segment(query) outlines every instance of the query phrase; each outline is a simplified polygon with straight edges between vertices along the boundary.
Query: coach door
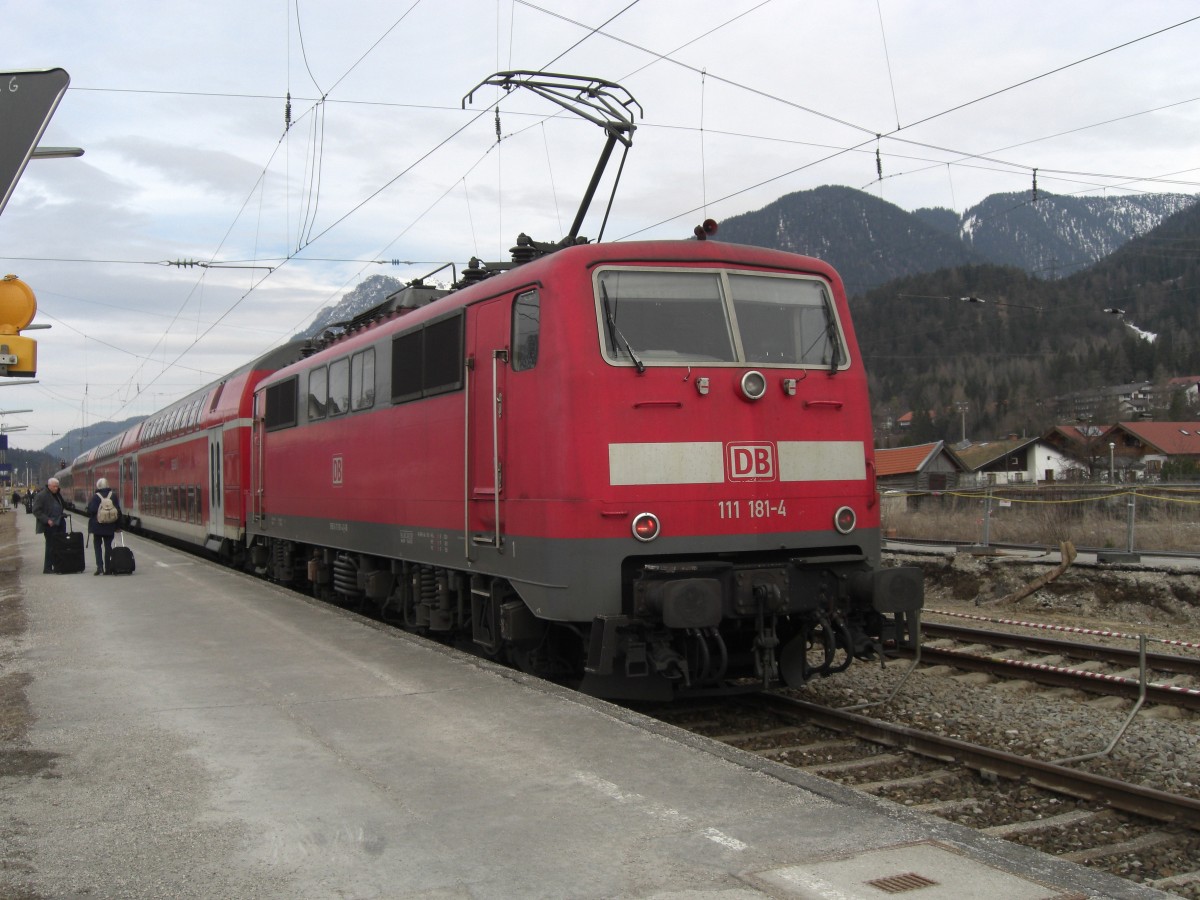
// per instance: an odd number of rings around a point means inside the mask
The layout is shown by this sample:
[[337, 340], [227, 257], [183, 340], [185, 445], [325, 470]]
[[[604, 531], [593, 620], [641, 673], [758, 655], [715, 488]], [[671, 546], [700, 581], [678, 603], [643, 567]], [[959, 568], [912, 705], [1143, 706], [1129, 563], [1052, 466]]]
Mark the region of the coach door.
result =
[[503, 543], [504, 455], [505, 451], [504, 396], [508, 359], [509, 302], [497, 299], [474, 309], [468, 320], [475, 327], [467, 331], [468, 365], [467, 418], [467, 525], [470, 542], [476, 547], [491, 546], [499, 550]]
[[207, 531], [209, 535], [224, 537], [224, 520], [223, 449], [222, 444], [224, 435], [221, 426], [208, 430], [208, 517]]
[[136, 458], [130, 454], [119, 461], [119, 478], [120, 484], [119, 495], [122, 508], [127, 515], [131, 514], [136, 508], [137, 489], [136, 480]]

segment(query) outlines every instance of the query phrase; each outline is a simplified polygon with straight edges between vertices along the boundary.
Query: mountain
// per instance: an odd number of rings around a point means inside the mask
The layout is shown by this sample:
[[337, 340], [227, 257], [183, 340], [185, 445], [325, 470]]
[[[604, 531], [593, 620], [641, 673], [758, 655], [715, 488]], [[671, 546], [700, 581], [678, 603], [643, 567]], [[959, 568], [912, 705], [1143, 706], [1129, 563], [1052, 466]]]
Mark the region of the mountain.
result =
[[42, 484], [59, 469], [59, 459], [41, 451], [24, 450], [16, 448], [10, 448], [4, 452], [5, 461], [11, 468], [11, 484], [15, 487], [21, 487]]
[[1086, 269], [1058, 280], [1044, 280], [1013, 266], [978, 264], [909, 276], [883, 285], [850, 301], [860, 348], [870, 378], [872, 402], [877, 419], [894, 418], [910, 410], [932, 412], [936, 430], [924, 437], [960, 438], [959, 404], [967, 404], [965, 422], [969, 435], [992, 437], [1009, 433], [1037, 434], [1057, 422], [1053, 399], [1070, 392], [1110, 385], [1147, 382], [1165, 389], [1158, 395], [1164, 407], [1172, 398], [1165, 386], [1169, 377], [1200, 374], [1200, 205], [1192, 204]]
[[1108, 256], [1131, 239], [1148, 232], [1170, 216], [1196, 203], [1191, 195], [1168, 194], [1115, 197], [1067, 197], [1040, 193], [1037, 202], [1031, 202], [1029, 193], [992, 195], [962, 214], [958, 231], [965, 244], [989, 261], [1018, 267], [1043, 277], [1053, 278], [1082, 269]]
[[822, 258], [839, 270], [851, 295], [859, 295], [895, 278], [969, 264], [994, 264], [1014, 266], [1046, 278], [1059, 277], [1100, 260], [1132, 238], [1145, 233], [1170, 216], [1196, 203], [1192, 195], [1170, 194], [1129, 197], [1065, 197], [1042, 192], [1034, 203], [1028, 193], [992, 195], [960, 215], [944, 208], [924, 208], [911, 213], [864, 192], [847, 187], [826, 186], [785, 196], [761, 209], [722, 221], [718, 239], [798, 252]]
[[895, 205], [858, 190], [839, 186], [826, 186], [787, 195], [760, 210], [722, 220], [717, 240], [767, 247], [818, 257], [832, 264], [845, 281], [848, 293], [857, 294], [901, 276], [987, 260], [973, 252], [954, 232], [939, 228]]
[[389, 295], [404, 286], [404, 281], [385, 275], [372, 275], [342, 296], [339, 301], [320, 310], [308, 327], [294, 337], [299, 338], [309, 338], [317, 336], [330, 326], [348, 321], [363, 312], [381, 304]]
[[102, 422], [93, 424], [85, 428], [75, 429], [57, 438], [43, 448], [42, 452], [50, 455], [57, 461], [71, 462], [79, 454], [100, 444], [143, 420], [146, 416], [137, 416], [118, 422]]

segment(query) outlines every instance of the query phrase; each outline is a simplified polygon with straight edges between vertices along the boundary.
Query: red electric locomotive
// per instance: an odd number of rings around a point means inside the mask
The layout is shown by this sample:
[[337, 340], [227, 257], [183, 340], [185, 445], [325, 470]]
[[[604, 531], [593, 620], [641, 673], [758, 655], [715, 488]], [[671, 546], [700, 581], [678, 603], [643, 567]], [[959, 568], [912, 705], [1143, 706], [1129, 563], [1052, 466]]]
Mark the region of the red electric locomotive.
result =
[[372, 603], [413, 629], [468, 639], [478, 649], [544, 675], [576, 679], [586, 691], [604, 696], [654, 698], [783, 682], [798, 684], [879, 652], [884, 642], [904, 639], [924, 594], [919, 569], [881, 567], [879, 521], [867, 389], [841, 281], [828, 264], [791, 254], [706, 240], [572, 246], [351, 331], [320, 351], [264, 379], [256, 391], [251, 448], [248, 532], [253, 563], [279, 581], [307, 580], [318, 594]]

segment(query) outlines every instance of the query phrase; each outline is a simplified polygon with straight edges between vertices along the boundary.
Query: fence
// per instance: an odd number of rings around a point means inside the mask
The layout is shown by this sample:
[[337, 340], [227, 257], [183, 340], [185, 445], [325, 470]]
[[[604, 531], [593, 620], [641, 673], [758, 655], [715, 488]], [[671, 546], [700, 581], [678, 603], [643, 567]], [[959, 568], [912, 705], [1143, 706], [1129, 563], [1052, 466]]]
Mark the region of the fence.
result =
[[883, 507], [886, 533], [899, 537], [958, 541], [1056, 545], [1067, 539], [1079, 547], [1141, 551], [1200, 552], [1200, 486], [1189, 484], [1142, 485], [1023, 487], [1016, 485], [1000, 485], [982, 489], [935, 492], [888, 492]]

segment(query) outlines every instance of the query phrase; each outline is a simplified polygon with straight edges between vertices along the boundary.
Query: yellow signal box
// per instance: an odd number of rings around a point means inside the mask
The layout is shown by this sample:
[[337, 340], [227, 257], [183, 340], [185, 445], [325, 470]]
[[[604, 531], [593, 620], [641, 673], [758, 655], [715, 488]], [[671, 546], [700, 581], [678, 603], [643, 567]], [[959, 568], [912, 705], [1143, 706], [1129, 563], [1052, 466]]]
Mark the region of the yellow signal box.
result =
[[20, 332], [31, 324], [37, 309], [35, 296], [31, 288], [16, 276], [9, 274], [0, 279], [0, 376], [25, 377], [36, 375], [37, 363], [37, 344], [35, 340], [22, 336]]

